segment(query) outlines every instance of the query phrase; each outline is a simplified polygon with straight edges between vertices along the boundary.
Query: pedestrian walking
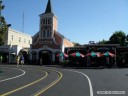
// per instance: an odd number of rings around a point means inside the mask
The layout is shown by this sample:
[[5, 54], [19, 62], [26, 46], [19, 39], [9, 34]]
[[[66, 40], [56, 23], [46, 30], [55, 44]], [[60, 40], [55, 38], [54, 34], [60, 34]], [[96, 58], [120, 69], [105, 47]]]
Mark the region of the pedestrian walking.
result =
[[125, 63], [125, 59], [123, 57], [122, 62], [124, 65]]
[[21, 60], [21, 64], [23, 67], [24, 61], [24, 56], [22, 54], [20, 58]]
[[1, 64], [3, 60], [3, 56], [1, 54], [0, 58], [0, 62]]
[[17, 68], [19, 65], [20, 57], [18, 55], [16, 58], [17, 64]]
[[125, 67], [125, 58], [123, 58], [122, 61], [122, 67]]
[[109, 57], [106, 57], [106, 66], [107, 68], [110, 67], [110, 62]]
[[7, 61], [5, 62], [10, 63], [8, 62], [9, 60], [8, 54], [6, 57]]

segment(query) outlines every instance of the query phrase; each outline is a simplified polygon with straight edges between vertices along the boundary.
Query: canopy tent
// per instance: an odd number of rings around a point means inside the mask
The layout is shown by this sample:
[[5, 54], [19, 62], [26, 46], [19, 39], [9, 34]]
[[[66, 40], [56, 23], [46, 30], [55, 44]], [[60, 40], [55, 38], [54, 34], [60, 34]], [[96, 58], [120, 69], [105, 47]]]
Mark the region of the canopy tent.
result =
[[109, 56], [113, 57], [116, 56], [112, 53], [107, 51], [108, 52], [103, 53], [102, 56], [107, 56], [105, 57]]
[[77, 57], [84, 57], [84, 55], [78, 52], [73, 52], [75, 53], [70, 54], [70, 56]]
[[100, 57], [100, 53], [98, 52], [91, 52], [86, 55], [87, 56], [96, 57]]
[[58, 58], [59, 56], [62, 57], [68, 57], [68, 55], [62, 52], [58, 54], [57, 55]]

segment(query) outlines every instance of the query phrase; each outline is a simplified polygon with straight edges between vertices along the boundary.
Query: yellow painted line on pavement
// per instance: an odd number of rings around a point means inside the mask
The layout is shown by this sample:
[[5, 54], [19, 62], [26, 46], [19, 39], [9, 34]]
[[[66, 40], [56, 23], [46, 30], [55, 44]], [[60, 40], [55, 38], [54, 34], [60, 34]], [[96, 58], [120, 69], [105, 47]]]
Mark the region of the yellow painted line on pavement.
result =
[[44, 71], [43, 71], [45, 74], [45, 76], [35, 81], [24, 86], [23, 86], [11, 91], [4, 94], [1, 94], [0, 96], [6, 96], [18, 91], [30, 86], [34, 84], [39, 82], [44, 79], [48, 76], [48, 72]]
[[33, 95], [35, 96], [39, 96], [52, 87], [56, 84], [61, 80], [63, 76], [61, 72], [55, 70], [49, 69], [50, 70], [55, 72], [59, 74], [58, 78], [51, 83], [47, 86], [38, 92]]

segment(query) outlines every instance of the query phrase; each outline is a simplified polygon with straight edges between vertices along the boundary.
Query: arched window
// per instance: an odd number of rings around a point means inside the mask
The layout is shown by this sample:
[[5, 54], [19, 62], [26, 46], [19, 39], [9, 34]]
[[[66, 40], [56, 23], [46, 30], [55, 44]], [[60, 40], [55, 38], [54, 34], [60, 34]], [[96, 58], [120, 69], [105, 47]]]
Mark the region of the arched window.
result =
[[48, 24], [51, 24], [51, 19], [48, 19]]
[[48, 38], [51, 37], [51, 31], [49, 30], [47, 30], [47, 36]]
[[43, 30], [43, 38], [46, 38], [46, 32], [47, 31]]
[[45, 24], [45, 19], [43, 19], [43, 24]]

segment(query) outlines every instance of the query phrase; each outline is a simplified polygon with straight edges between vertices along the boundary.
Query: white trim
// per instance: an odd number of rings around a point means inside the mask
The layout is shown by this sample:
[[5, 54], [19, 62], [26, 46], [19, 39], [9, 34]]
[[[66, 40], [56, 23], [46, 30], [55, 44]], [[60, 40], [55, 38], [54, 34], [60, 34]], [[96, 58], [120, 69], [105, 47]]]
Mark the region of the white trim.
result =
[[23, 73], [19, 75], [9, 78], [1, 80], [0, 81], [0, 82], [4, 82], [10, 80], [18, 78], [24, 75], [25, 75], [25, 71], [21, 69], [15, 68], [10, 68], [12, 69], [16, 69], [22, 71]]
[[41, 38], [38, 38], [37, 41], [33, 44], [30, 45], [34, 45], [38, 44], [39, 40], [47, 40], [52, 39], [52, 40], [55, 44], [59, 45], [61, 45], [56, 42], [54, 37], [52, 38], [45, 39]]
[[[34, 51], [38, 54], [35, 56], [40, 56], [38, 55], [40, 51], [47, 50], [52, 52], [52, 61], [55, 61], [55, 56], [54, 56], [56, 52], [61, 52], [61, 49], [55, 49], [49, 48], [49, 47], [45, 45], [44, 47], [37, 49], [31, 49], [30, 54], [31, 59], [30, 57], [31, 61], [32, 59], [32, 52]], [[39, 57], [35, 58], [38, 59], [39, 59]]]
[[82, 75], [87, 78], [89, 85], [90, 92], [90, 96], [93, 96], [93, 91], [92, 84], [90, 79], [85, 73], [78, 71], [66, 69], [63, 70], [65, 70], [73, 72], [78, 73]]
[[53, 49], [49, 47], [46, 45], [44, 47], [37, 49], [31, 49], [31, 53], [32, 51], [36, 51], [38, 53], [43, 50], [48, 50], [54, 52], [55, 52], [59, 51], [60, 53], [61, 49]]
[[9, 31], [11, 31], [25, 36], [33, 38], [32, 37], [32, 36], [22, 32], [17, 31], [13, 29], [9, 28], [8, 32]]
[[[54, 43], [58, 45], [60, 45], [60, 44], [58, 44], [55, 39], [55, 37], [52, 38], [53, 39]], [[62, 45], [62, 44], [61, 45]]]
[[[40, 34], [40, 30], [36, 35], [37, 37], [39, 34], [39, 39], [38, 37], [36, 41], [36, 42], [30, 45], [34, 45], [37, 44], [40, 38], [39, 32]], [[32, 36], [32, 40], [36, 37], [33, 38]]]

